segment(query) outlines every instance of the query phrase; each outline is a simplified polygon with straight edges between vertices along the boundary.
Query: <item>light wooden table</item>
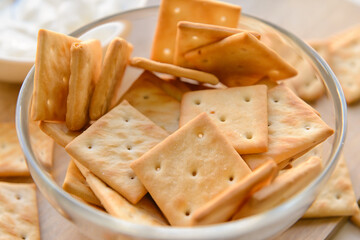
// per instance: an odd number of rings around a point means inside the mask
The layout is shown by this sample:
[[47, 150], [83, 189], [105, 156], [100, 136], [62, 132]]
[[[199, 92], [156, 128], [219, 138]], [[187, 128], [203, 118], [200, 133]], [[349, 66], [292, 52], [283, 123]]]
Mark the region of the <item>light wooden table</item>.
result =
[[[243, 11], [273, 22], [296, 34], [304, 39], [312, 39], [326, 37], [349, 26], [360, 22], [360, 6], [355, 5], [350, 2], [341, 0], [316, 1], [310, 0], [290, 0], [286, 1], [280, 0], [274, 0], [270, 1], [262, 0], [251, 0], [253, 1], [244, 0], [238, 1], [232, 0], [243, 7]], [[69, 222], [53, 209], [40, 193], [38, 193], [38, 201], [41, 231], [41, 237], [45, 240], [65, 240], [69, 239], [88, 240], [88, 238], [79, 232], [74, 225]], [[350, 170], [353, 183], [358, 199], [360, 194], [360, 172], [359, 155], [360, 131], [360, 103], [348, 107], [348, 133], [344, 153]], [[293, 227], [277, 239], [325, 239], [335, 232], [336, 228], [340, 226], [348, 220], [341, 218], [327, 218], [329, 219], [311, 220], [301, 220]], [[0, 82], [0, 121], [14, 121], [16, 100], [20, 85]], [[360, 231], [350, 225], [346, 225], [345, 230], [341, 231], [339, 235], [335, 236], [336, 239], [341, 239], [345, 236], [353, 237], [353, 239], [360, 238]], [[149, 0], [149, 4], [153, 4], [159, 2], [156, 0]], [[23, 181], [31, 181], [28, 178]]]

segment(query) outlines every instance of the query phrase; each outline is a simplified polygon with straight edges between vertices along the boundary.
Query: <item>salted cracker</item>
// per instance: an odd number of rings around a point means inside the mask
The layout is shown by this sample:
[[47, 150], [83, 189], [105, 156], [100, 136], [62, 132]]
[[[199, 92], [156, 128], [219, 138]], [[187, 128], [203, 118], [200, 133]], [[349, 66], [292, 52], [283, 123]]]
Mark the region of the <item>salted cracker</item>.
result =
[[267, 151], [268, 143], [267, 88], [265, 85], [254, 85], [254, 86], [227, 88], [228, 89], [205, 90], [189, 92], [184, 95], [181, 104], [180, 127], [184, 125], [199, 114], [205, 111], [220, 129], [221, 128], [223, 133], [239, 154], [244, 154], [259, 153]]
[[99, 79], [95, 87], [93, 94], [91, 98], [89, 110], [89, 115], [91, 120], [96, 120], [106, 113], [109, 109], [112, 98], [116, 95], [116, 89], [120, 87], [121, 82], [126, 69], [129, 58], [132, 51], [132, 45], [125, 40], [119, 37], [115, 37], [111, 42], [106, 51]]
[[38, 33], [37, 48], [35, 63], [34, 83], [33, 94], [31, 109], [31, 116], [32, 120], [43, 120], [64, 121], [66, 114], [66, 101], [68, 93], [68, 87], [70, 75], [70, 60], [71, 56], [70, 51], [71, 46], [74, 42], [78, 42], [81, 40], [59, 33], [53, 32], [48, 30], [40, 29]]
[[269, 161], [258, 168], [253, 172], [245, 177], [241, 180], [235, 184], [228, 188], [223, 192], [212, 199], [203, 206], [196, 210], [192, 216], [192, 225], [202, 225], [220, 223], [229, 220], [232, 216], [247, 199], [252, 194], [270, 183], [277, 176], [278, 170], [276, 163], [272, 161]]
[[67, 124], [68, 129], [74, 131], [82, 129], [89, 121], [89, 106], [94, 87], [97, 82], [100, 75], [102, 60], [102, 48], [99, 40], [90, 40], [77, 43], [73, 43], [71, 47], [71, 57], [70, 66], [71, 72], [69, 82], [69, 91], [67, 99], [66, 126]]
[[160, 79], [152, 73], [148, 71], [144, 71], [125, 93], [121, 98], [120, 101], [126, 100], [135, 108], [140, 112], [151, 120], [156, 124], [164, 129], [168, 132], [171, 133], [178, 129], [179, 125], [180, 106], [180, 102], [167, 94], [163, 89], [157, 86], [166, 81]]
[[191, 51], [184, 55], [185, 59], [197, 69], [206, 72], [212, 73], [218, 77], [221, 82], [230, 87], [239, 86], [250, 85], [254, 84], [264, 77], [269, 77], [270, 80], [275, 81], [292, 77], [296, 75], [297, 71], [275, 52], [264, 44], [249, 32], [242, 32], [227, 37], [222, 40]]
[[149, 225], [157, 226], [166, 225], [166, 219], [160, 219], [156, 216], [154, 216], [149, 212], [138, 206], [130, 203], [118, 193], [109, 187], [96, 176], [89, 171], [86, 175], [86, 180], [91, 188], [99, 199], [106, 210], [109, 214], [115, 217], [131, 222], [138, 224]]
[[[175, 45], [174, 60], [174, 64], [180, 66], [190, 68], [194, 67], [185, 60], [184, 56], [187, 52], [195, 49], [209, 44], [214, 43], [234, 34], [246, 31], [241, 29], [235, 28], [230, 28], [217, 25], [206, 24], [184, 21], [179, 21], [177, 27], [177, 31]], [[250, 32], [259, 39], [261, 35], [255, 32]]]
[[[18, 140], [16, 132], [15, 123], [11, 122], [6, 123], [0, 123], [0, 177], [30, 176], [27, 166], [21, 147]], [[37, 157], [44, 167], [49, 168], [52, 166], [53, 158], [53, 154], [54, 142], [49, 137], [42, 133], [34, 123], [30, 123], [29, 126], [30, 135], [32, 146], [34, 153]]]
[[37, 203], [36, 196], [36, 189], [34, 184], [0, 182], [0, 239], [17, 239], [40, 240], [40, 234]]
[[343, 155], [341, 155], [336, 167], [330, 178], [317, 196], [315, 200], [310, 207], [306, 212], [303, 217], [304, 218], [333, 217], [342, 216], [351, 216], [356, 213], [358, 207], [349, 172]]
[[347, 103], [350, 104], [355, 102], [360, 99], [360, 35], [360, 25], [358, 25], [340, 34], [336, 37], [331, 38], [330, 43], [331, 60], [332, 68], [339, 81], [344, 92], [345, 98]]
[[187, 226], [191, 225], [191, 215], [200, 207], [227, 188], [238, 182], [251, 172], [251, 171], [232, 146], [222, 134], [220, 129], [213, 123], [206, 113], [202, 113], [197, 117], [168, 137], [138, 159], [131, 163], [131, 167], [149, 192], [172, 226]]
[[46, 134], [50, 137], [58, 144], [63, 147], [64, 147], [76, 137], [82, 133], [79, 131], [70, 131], [67, 127], [65, 123], [66, 122], [50, 122], [40, 121], [39, 124], [39, 128]]
[[66, 150], [71, 156], [82, 164], [102, 180], [132, 203], [137, 203], [147, 192], [130, 167], [130, 163], [138, 158], [168, 136], [168, 133], [143, 115], [126, 101], [124, 101], [114, 108], [94, 123], [85, 131], [66, 146]]
[[175, 41], [177, 29], [177, 23], [180, 21], [186, 21], [211, 24], [216, 25], [234, 28], [237, 27], [240, 15], [241, 7], [221, 2], [214, 1], [198, 0], [189, 1], [187, 0], [162, 0], [160, 6], [158, 20], [153, 41], [151, 53], [151, 59], [161, 62], [168, 63], [173, 63], [173, 58], [175, 49]]
[[73, 160], [72, 159], [69, 163], [63, 184], [62, 186], [65, 191], [69, 193], [78, 197], [86, 202], [99, 206], [101, 206], [99, 199], [95, 196], [93, 192], [88, 185], [85, 178], [75, 164]]
[[200, 71], [187, 68], [180, 67], [172, 64], [164, 63], [159, 62], [144, 58], [140, 57], [135, 57], [131, 59], [130, 60], [130, 64], [131, 66], [141, 68], [146, 70], [174, 75], [174, 76], [187, 78], [195, 80], [199, 82], [205, 83], [209, 83], [214, 85], [218, 83], [219, 81], [216, 76], [212, 74]]
[[322, 170], [322, 163], [320, 158], [316, 157], [311, 157], [310, 159], [296, 167], [287, 170], [282, 174], [275, 178], [273, 182], [265, 187], [254, 193], [250, 198], [239, 210], [233, 217], [233, 221], [234, 220], [257, 214], [261, 212], [264, 212], [280, 204], [294, 196], [297, 193], [304, 188], [319, 175]]
[[268, 95], [268, 130], [269, 138], [268, 151], [263, 153], [243, 155], [242, 156], [252, 170], [263, 163], [268, 160], [273, 160], [279, 165], [286, 166], [288, 160], [300, 153], [304, 153], [325, 140], [334, 133], [334, 130], [327, 125], [314, 110], [314, 109], [298, 97], [288, 88], [282, 85], [280, 85], [269, 90]]

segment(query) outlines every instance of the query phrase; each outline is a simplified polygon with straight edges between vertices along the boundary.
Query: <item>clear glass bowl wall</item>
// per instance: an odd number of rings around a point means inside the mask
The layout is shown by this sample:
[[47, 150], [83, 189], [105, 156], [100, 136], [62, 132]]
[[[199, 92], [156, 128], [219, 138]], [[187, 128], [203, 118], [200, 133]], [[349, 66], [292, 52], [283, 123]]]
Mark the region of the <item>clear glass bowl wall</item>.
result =
[[[286, 31], [269, 23], [248, 15], [242, 14], [239, 27], [254, 30], [262, 34], [264, 42], [274, 47], [285, 59], [287, 51], [293, 51], [313, 66], [313, 70], [323, 81], [326, 87], [326, 96], [316, 102], [314, 106], [320, 113], [323, 119], [335, 130], [335, 134], [324, 143], [324, 152], [323, 157], [325, 164], [324, 169], [319, 177], [296, 196], [279, 206], [267, 212], [236, 221], [209, 226], [190, 228], [145, 226], [117, 219], [84, 204], [72, 197], [61, 188], [62, 183], [66, 170], [69, 158], [63, 149], [57, 147], [55, 153], [55, 168], [48, 172], [36, 158], [32, 148], [28, 130], [29, 110], [32, 95], [33, 85], [34, 67], [28, 74], [20, 91], [16, 113], [16, 123], [19, 139], [25, 155], [32, 176], [39, 190], [59, 213], [72, 222], [83, 232], [92, 239], [137, 239], [263, 239], [277, 234], [288, 228], [300, 218], [314, 199], [318, 191], [333, 170], [341, 151], [345, 136], [346, 122], [346, 107], [342, 91], [333, 73], [326, 63], [309, 47], [305, 43]], [[97, 33], [93, 30], [110, 23], [119, 23], [127, 25], [127, 29], [122, 36], [134, 45], [134, 50], [132, 56], [140, 56], [149, 57], [151, 44], [157, 20], [158, 7], [151, 7], [117, 14], [92, 23], [76, 31], [71, 35], [78, 37], [91, 30], [93, 31], [92, 38]], [[124, 79], [124, 87], [129, 86], [138, 74], [139, 70], [128, 69]]]

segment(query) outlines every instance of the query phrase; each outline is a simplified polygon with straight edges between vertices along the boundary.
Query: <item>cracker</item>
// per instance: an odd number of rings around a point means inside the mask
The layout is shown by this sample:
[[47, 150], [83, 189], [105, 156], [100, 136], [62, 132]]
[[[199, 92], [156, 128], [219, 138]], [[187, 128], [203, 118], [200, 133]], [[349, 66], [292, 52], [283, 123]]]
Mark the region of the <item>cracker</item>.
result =
[[239, 181], [251, 172], [240, 156], [222, 134], [220, 130], [205, 113], [203, 113], [184, 126], [157, 145], [138, 159], [132, 162], [130, 166], [149, 192], [170, 223], [175, 226], [189, 226], [191, 222], [191, 217], [193, 212], [228, 187]]
[[151, 59], [161, 62], [168, 63], [172, 63], [173, 61], [176, 34], [177, 30], [177, 23], [180, 21], [187, 21], [211, 24], [216, 25], [235, 28], [238, 24], [241, 10], [239, 6], [232, 5], [225, 3], [213, 1], [195, 0], [191, 1], [185, 0], [162, 0], [159, 11], [159, 15], [151, 52]]
[[100, 200], [102, 204], [108, 213], [113, 216], [129, 222], [146, 225], [152, 225], [154, 226], [165, 225], [165, 222], [158, 221], [160, 220], [154, 217], [149, 213], [142, 208], [139, 207], [130, 203], [118, 193], [109, 187], [96, 176], [90, 172], [86, 176], [86, 180], [96, 195]]
[[73, 160], [71, 162], [70, 160], [68, 167], [63, 184], [63, 189], [69, 193], [78, 197], [86, 202], [99, 206], [101, 206], [101, 204], [99, 200], [94, 194], [88, 185], [85, 178], [84, 177], [75, 164]]
[[68, 129], [73, 131], [82, 129], [89, 121], [89, 106], [94, 87], [98, 80], [100, 74], [102, 59], [102, 48], [99, 40], [91, 40], [78, 43], [73, 43], [71, 47], [71, 59], [70, 66], [71, 72], [69, 82], [69, 93], [67, 99], [66, 126], [67, 124]]
[[251, 34], [247, 32], [234, 34], [222, 40], [191, 51], [184, 55], [185, 59], [191, 63], [196, 69], [207, 72], [212, 73], [218, 77], [221, 82], [230, 87], [237, 86], [251, 85], [257, 82], [266, 76], [271, 80], [274, 81], [285, 79], [296, 75], [297, 71], [291, 66], [274, 51], [265, 45]]
[[252, 193], [257, 191], [263, 187], [271, 183], [272, 179], [276, 177], [278, 170], [276, 163], [272, 161], [269, 161], [261, 166], [253, 172], [245, 177], [240, 181], [232, 186], [226, 189], [225, 191], [218, 195], [203, 206], [195, 211], [192, 217], [193, 225], [200, 225], [220, 223], [229, 220], [232, 216], [238, 209], [246, 200]]
[[310, 207], [306, 212], [303, 217], [306, 218], [330, 217], [345, 216], [351, 216], [356, 213], [358, 207], [355, 195], [351, 181], [349, 172], [343, 155], [341, 155], [336, 167], [330, 178], [324, 187], [323, 187]]
[[310, 149], [325, 140], [334, 133], [334, 130], [329, 127], [316, 113], [311, 106], [310, 106], [298, 97], [289, 89], [282, 85], [280, 85], [269, 90], [268, 95], [268, 128], [269, 138], [268, 151], [263, 153], [256, 154], [242, 155], [243, 158], [252, 170], [263, 163], [268, 160], [273, 160], [279, 165], [296, 155]]
[[182, 99], [181, 106], [180, 127], [188, 122], [202, 112], [206, 112], [220, 129], [221, 128], [223, 133], [231, 143], [238, 153], [243, 154], [259, 153], [267, 151], [268, 140], [267, 111], [267, 87], [264, 85], [253, 85], [255, 86], [238, 87], [223, 89], [195, 91], [186, 93]]
[[167, 132], [147, 118], [130, 105], [127, 101], [123, 102], [92, 124], [89, 128], [67, 145], [65, 149], [71, 156], [82, 164], [111, 187], [132, 203], [136, 203], [145, 195], [147, 191], [135, 175], [130, 167], [130, 163], [138, 158], [158, 143], [168, 136]]
[[58, 144], [63, 147], [64, 147], [76, 137], [80, 134], [82, 133], [78, 131], [71, 131], [67, 128], [65, 123], [60, 123], [62, 122], [57, 123], [53, 122], [48, 122], [40, 121], [39, 124], [39, 128], [46, 134], [50, 137]]
[[360, 209], [358, 205], [357, 208], [356, 212], [353, 216], [352, 215], [350, 219], [352, 223], [356, 225], [358, 227], [360, 227]]
[[321, 78], [312, 65], [306, 60], [303, 59], [299, 61], [293, 66], [298, 70], [298, 75], [285, 81], [285, 82], [289, 82], [292, 84], [295, 91], [299, 97], [308, 102], [314, 101], [318, 99], [323, 96], [325, 92], [325, 88], [323, 82]]
[[168, 74], [166, 78], [163, 73], [162, 75], [161, 75], [157, 78], [149, 78], [149, 80], [159, 87], [170, 96], [174, 98], [179, 101], [181, 101], [182, 97], [185, 92], [192, 91], [189, 87], [185, 82], [181, 81], [179, 77], [176, 77]]
[[33, 122], [32, 122], [30, 123], [29, 124], [29, 131], [33, 150], [36, 157], [42, 164], [45, 168], [49, 169], [52, 168], [54, 156], [53, 158], [54, 146], [54, 142], [51, 138], [41, 131], [37, 123]]
[[31, 116], [32, 120], [51, 120], [64, 121], [66, 114], [66, 100], [68, 93], [68, 86], [70, 74], [70, 50], [72, 43], [80, 41], [72, 37], [67, 36], [63, 34], [53, 32], [48, 30], [40, 29], [38, 33], [37, 52], [35, 62], [34, 84], [31, 111]]
[[99, 118], [106, 113], [109, 109], [112, 98], [116, 94], [115, 90], [120, 87], [122, 80], [130, 55], [132, 51], [132, 45], [125, 40], [119, 37], [115, 37], [111, 42], [106, 52], [101, 70], [101, 72], [98, 83], [96, 85], [91, 99], [89, 111], [89, 115], [91, 120], [95, 120]]
[[338, 79], [344, 92], [345, 98], [347, 103], [350, 104], [355, 102], [360, 99], [360, 76], [359, 78], [360, 70], [360, 25], [350, 29], [343, 33], [338, 35], [338, 37], [332, 38], [330, 43], [331, 59], [332, 68]]
[[[189, 51], [221, 40], [236, 33], [244, 32], [245, 30], [234, 28], [223, 27], [221, 26], [198, 23], [183, 21], [179, 21], [177, 27], [177, 31], [175, 45], [174, 60], [174, 64], [180, 66], [190, 68], [194, 67], [186, 61], [183, 55]], [[260, 35], [258, 33], [252, 32], [253, 35], [260, 39]]]
[[191, 69], [185, 68], [170, 64], [158, 62], [148, 59], [140, 57], [135, 57], [130, 60], [130, 65], [134, 67], [142, 68], [146, 70], [174, 75], [174, 76], [187, 78], [195, 80], [199, 82], [214, 84], [214, 85], [218, 83], [219, 81], [216, 76], [212, 74], [204, 72]]
[[4, 182], [0, 182], [0, 233], [1, 239], [16, 239], [39, 240], [40, 236], [37, 201], [36, 198], [36, 189], [34, 184], [8, 183]]
[[310, 159], [296, 167], [287, 170], [282, 174], [275, 178], [275, 180], [269, 185], [254, 193], [246, 203], [240, 208], [238, 212], [234, 215], [233, 220], [257, 214], [257, 213], [264, 212], [278, 205], [294, 196], [297, 193], [304, 188], [319, 175], [322, 170], [322, 166], [321, 159], [317, 157], [311, 157]]
[[15, 123], [0, 123], [0, 133], [1, 131], [0, 138], [0, 176], [28, 176], [30, 175], [28, 170], [24, 156], [18, 140], [16, 132]]
[[178, 129], [179, 123], [180, 108], [180, 104], [177, 100], [170, 96], [159, 87], [155, 84], [161, 84], [161, 82], [165, 82], [150, 72], [145, 70], [132, 85], [126, 93], [122, 97], [119, 101], [127, 100], [130, 104], [156, 124], [164, 129], [168, 132], [171, 133]]

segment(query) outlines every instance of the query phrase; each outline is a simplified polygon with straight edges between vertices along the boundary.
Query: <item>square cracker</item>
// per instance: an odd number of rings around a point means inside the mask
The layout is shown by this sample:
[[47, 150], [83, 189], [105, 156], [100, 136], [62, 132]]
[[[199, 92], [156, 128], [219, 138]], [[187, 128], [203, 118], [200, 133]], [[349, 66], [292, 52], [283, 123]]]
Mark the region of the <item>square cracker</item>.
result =
[[161, 62], [168, 63], [172, 63], [174, 54], [175, 41], [177, 29], [177, 23], [180, 21], [187, 21], [211, 24], [234, 28], [237, 27], [240, 15], [241, 7], [229, 4], [215, 1], [197, 0], [187, 1], [189, 0], [162, 0], [159, 11], [159, 15], [151, 52], [151, 59]]
[[82, 132], [78, 131], [70, 131], [66, 126], [65, 122], [48, 122], [40, 121], [39, 124], [39, 128], [46, 134], [50, 137], [58, 144], [63, 147], [64, 147]]
[[163, 63], [150, 60], [145, 58], [139, 57], [135, 57], [130, 60], [130, 65], [134, 67], [142, 68], [146, 70], [174, 75], [174, 76], [187, 78], [195, 80], [199, 82], [212, 84], [214, 85], [218, 83], [219, 83], [219, 81], [217, 77], [212, 74], [208, 73], [187, 68], [180, 67], [172, 64]]
[[344, 92], [345, 98], [348, 104], [354, 103], [360, 99], [360, 25], [358, 25], [337, 36], [338, 37], [334, 37], [330, 40], [330, 44], [331, 60], [332, 68], [339, 81]]
[[303, 217], [306, 218], [330, 217], [345, 216], [351, 216], [356, 213], [358, 207], [355, 194], [353, 189], [349, 172], [343, 155], [341, 155], [336, 167], [330, 178], [317, 196], [315, 200], [310, 207], [306, 212]]
[[298, 97], [288, 88], [282, 85], [280, 85], [269, 90], [268, 95], [268, 130], [269, 138], [268, 151], [263, 153], [243, 155], [242, 156], [252, 170], [263, 163], [268, 160], [274, 160], [278, 165], [287, 166], [283, 162], [289, 160], [298, 154], [310, 149], [325, 140], [334, 133], [334, 130], [329, 127], [318, 115], [311, 106], [310, 106]]
[[63, 184], [63, 189], [69, 193], [78, 197], [87, 202], [98, 206], [102, 206], [99, 200], [94, 194], [93, 192], [88, 185], [85, 178], [75, 164], [73, 160], [72, 159], [69, 163], [68, 167]]
[[170, 223], [175, 226], [189, 226], [191, 222], [191, 216], [193, 212], [228, 187], [239, 181], [251, 172], [246, 164], [227, 140], [221, 133], [221, 131], [204, 112], [184, 126], [157, 145], [138, 159], [132, 162], [130, 166], [149, 192]]
[[144, 71], [121, 98], [120, 101], [125, 100], [129, 102], [130, 104], [156, 124], [164, 129], [168, 132], [171, 133], [178, 129], [179, 123], [180, 108], [180, 104], [177, 100], [170, 96], [154, 83], [162, 82], [166, 82], [157, 77], [152, 73], [148, 71]]
[[82, 129], [89, 121], [89, 106], [94, 87], [98, 80], [100, 73], [102, 61], [102, 48], [99, 40], [91, 40], [78, 43], [73, 43], [71, 47], [71, 57], [70, 66], [71, 72], [69, 82], [69, 91], [67, 99], [66, 126], [67, 124], [68, 129], [73, 131]]
[[[0, 123], [0, 176], [4, 177], [23, 176], [29, 176], [30, 174], [28, 170], [26, 162], [21, 148], [18, 140], [16, 132], [15, 123]], [[53, 151], [54, 143], [49, 137], [42, 133], [34, 123], [30, 123], [29, 128], [31, 139], [32, 146], [35, 154], [43, 165], [47, 168], [49, 168], [52, 166], [53, 158]]]
[[275, 81], [285, 79], [296, 75], [297, 71], [290, 65], [278, 54], [264, 44], [249, 32], [242, 32], [227, 37], [222, 40], [199, 48], [191, 51], [184, 55], [185, 59], [197, 69], [206, 72], [212, 73], [218, 77], [221, 82], [230, 87], [237, 86], [251, 85], [257, 82], [264, 77], [269, 77], [270, 80]]
[[149, 202], [144, 203], [148, 205], [144, 208], [141, 200], [138, 204], [134, 205], [130, 203], [118, 193], [109, 187], [102, 181], [97, 177], [89, 171], [86, 171], [85, 176], [86, 180], [90, 187], [96, 195], [100, 200], [106, 211], [111, 215], [118, 218], [131, 222], [139, 224], [148, 225], [158, 226], [163, 225], [167, 225], [166, 219], [162, 217], [161, 213], [154, 211], [155, 207], [154, 205], [151, 212], [146, 209], [149, 205]]
[[276, 177], [274, 181], [270, 184], [261, 189], [253, 194], [249, 199], [238, 211], [233, 217], [233, 220], [257, 214], [258, 213], [266, 211], [286, 201], [292, 197], [297, 193], [304, 188], [320, 174], [322, 170], [322, 162], [320, 158], [316, 157], [312, 157], [296, 167], [287, 170], [282, 174]]
[[64, 121], [66, 114], [66, 101], [68, 93], [68, 87], [70, 75], [70, 49], [72, 44], [81, 40], [54, 32], [48, 30], [40, 29], [38, 35], [37, 49], [35, 62], [34, 85], [31, 109], [31, 118], [34, 120], [51, 120]]
[[267, 105], [267, 87], [264, 85], [255, 85], [254, 86], [227, 88], [228, 89], [205, 90], [190, 92], [186, 93], [183, 97], [181, 104], [180, 127], [188, 122], [202, 112], [206, 112], [218, 127], [221, 128], [223, 133], [239, 154], [261, 153], [267, 151], [268, 140]]
[[[184, 57], [184, 54], [192, 50], [221, 40], [236, 33], [247, 31], [241, 29], [224, 27], [216, 25], [197, 23], [184, 21], [180, 21], [177, 26], [177, 31], [175, 45], [174, 60], [174, 64], [180, 66], [190, 68], [194, 67], [186, 61]], [[260, 35], [258, 33], [252, 32], [253, 35], [260, 39]]]
[[167, 132], [140, 113], [125, 100], [120, 104], [114, 108], [94, 123], [85, 131], [66, 146], [66, 150], [71, 156], [82, 164], [111, 187], [132, 203], [137, 203], [147, 192], [143, 185], [135, 175], [133, 171], [130, 167], [130, 163], [138, 158], [168, 136]]
[[0, 239], [16, 239], [39, 240], [40, 236], [39, 224], [36, 195], [36, 189], [34, 184], [8, 183], [4, 182], [0, 182]]
[[220, 223], [229, 220], [232, 216], [247, 199], [253, 193], [257, 191], [270, 183], [277, 176], [278, 170], [276, 163], [272, 161], [269, 161], [258, 168], [253, 172], [242, 179], [242, 180], [230, 187], [220, 194], [195, 211], [192, 217], [192, 223], [195, 225], [200, 225]]
[[116, 90], [120, 87], [127, 65], [130, 56], [133, 48], [132, 45], [125, 40], [119, 37], [115, 37], [111, 42], [106, 51], [99, 79], [95, 87], [93, 94], [91, 98], [89, 110], [89, 115], [91, 120], [96, 120], [106, 113], [109, 110], [112, 98], [116, 95]]

